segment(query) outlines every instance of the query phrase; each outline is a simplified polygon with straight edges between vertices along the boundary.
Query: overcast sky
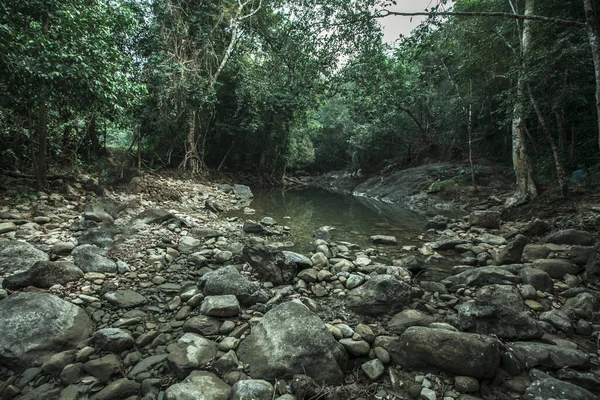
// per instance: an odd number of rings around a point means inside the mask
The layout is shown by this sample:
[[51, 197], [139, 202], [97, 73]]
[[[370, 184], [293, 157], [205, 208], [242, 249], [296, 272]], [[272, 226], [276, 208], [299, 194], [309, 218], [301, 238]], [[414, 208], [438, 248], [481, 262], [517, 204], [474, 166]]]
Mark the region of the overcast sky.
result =
[[[398, 38], [400, 34], [408, 36], [413, 29], [417, 27], [419, 23], [427, 17], [412, 17], [404, 16], [391, 16], [380, 19], [380, 23], [384, 28], [384, 42], [392, 43]], [[434, 6], [439, 2], [436, 0], [397, 0], [398, 5], [388, 8], [393, 11], [406, 12], [421, 12]]]

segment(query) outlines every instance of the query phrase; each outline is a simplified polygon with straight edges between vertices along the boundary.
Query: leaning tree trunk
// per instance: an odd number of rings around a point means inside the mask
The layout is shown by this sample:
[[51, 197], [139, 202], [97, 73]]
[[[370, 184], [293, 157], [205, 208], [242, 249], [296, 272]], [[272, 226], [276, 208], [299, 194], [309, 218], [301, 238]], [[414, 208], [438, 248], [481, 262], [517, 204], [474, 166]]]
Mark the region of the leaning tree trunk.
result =
[[586, 25], [591, 48], [595, 74], [596, 90], [595, 94], [597, 115], [598, 135], [598, 145], [600, 149], [600, 28], [596, 6], [594, 0], [583, 0], [586, 17]]
[[[506, 205], [508, 207], [519, 205], [538, 197], [537, 187], [533, 178], [533, 170], [526, 149], [526, 129], [524, 119], [525, 115], [526, 89], [525, 75], [532, 37], [531, 33], [530, 20], [524, 20], [521, 38], [521, 62], [517, 83], [517, 96], [513, 110], [512, 133], [512, 147], [513, 167], [515, 172], [517, 188], [514, 194], [507, 200]], [[526, 0], [525, 7], [525, 15], [533, 15], [535, 4], [535, 0]]]

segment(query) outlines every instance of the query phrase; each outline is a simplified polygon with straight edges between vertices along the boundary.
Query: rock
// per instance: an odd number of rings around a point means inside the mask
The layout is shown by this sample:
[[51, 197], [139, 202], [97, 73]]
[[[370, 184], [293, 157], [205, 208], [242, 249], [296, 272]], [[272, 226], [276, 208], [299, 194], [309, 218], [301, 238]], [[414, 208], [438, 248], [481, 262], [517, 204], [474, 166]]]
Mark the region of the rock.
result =
[[401, 311], [399, 314], [394, 315], [388, 323], [388, 330], [393, 333], [402, 333], [408, 328], [412, 326], [427, 326], [431, 323], [435, 322], [435, 318], [429, 315], [423, 313], [417, 310], [409, 309]]
[[126, 378], [121, 378], [111, 383], [90, 398], [90, 400], [124, 400], [136, 395], [139, 393], [141, 385], [137, 382], [130, 380]]
[[286, 250], [282, 251], [282, 252], [286, 258], [287, 259], [293, 262], [297, 265], [298, 270], [302, 270], [310, 268], [313, 266], [312, 261], [307, 257], [301, 254], [290, 251], [284, 251]]
[[569, 260], [578, 265], [583, 266], [587, 264], [590, 259], [593, 255], [594, 251], [594, 247], [590, 246], [579, 246], [575, 245], [570, 248], [568, 252]]
[[100, 248], [106, 249], [111, 247], [114, 242], [114, 238], [118, 232], [115, 228], [109, 227], [100, 227], [96, 228], [92, 228], [85, 231], [77, 238], [78, 245], [93, 245]]
[[0, 274], [5, 274], [28, 270], [39, 261], [48, 261], [50, 257], [46, 253], [36, 248], [32, 245], [26, 242], [18, 240], [12, 240], [0, 239]]
[[467, 270], [456, 275], [452, 275], [446, 279], [456, 285], [462, 284], [468, 286], [483, 286], [493, 284], [512, 284], [521, 283], [521, 278], [515, 275], [504, 268], [495, 266], [491, 266], [487, 267], [481, 267]]
[[512, 342], [507, 345], [509, 350], [517, 359], [525, 371], [535, 367], [542, 367], [550, 369], [559, 369], [567, 367], [581, 368], [589, 365], [590, 361], [590, 355], [578, 350], [566, 348], [549, 344], [537, 342]]
[[420, 327], [410, 327], [397, 339], [390, 341], [387, 349], [393, 361], [401, 366], [413, 369], [432, 367], [457, 375], [464, 375], [481, 378], [490, 378], [494, 376], [499, 366], [502, 352], [502, 345], [498, 340], [483, 335]]
[[235, 383], [232, 388], [231, 400], [272, 400], [274, 396], [274, 391], [273, 387], [269, 382], [262, 380], [243, 380]]
[[393, 261], [393, 265], [401, 267], [406, 269], [411, 272], [418, 272], [423, 270], [424, 262], [413, 255], [411, 255], [401, 259]]
[[490, 228], [494, 229], [499, 228], [501, 221], [501, 216], [499, 212], [495, 211], [473, 211], [469, 216], [469, 222], [470, 226], [473, 226], [485, 228]]
[[107, 253], [107, 249], [103, 249], [91, 244], [78, 245], [73, 249], [72, 254], [74, 262], [83, 272], [117, 273], [117, 264], [113, 261], [105, 257]]
[[133, 347], [134, 343], [134, 339], [130, 333], [124, 329], [114, 328], [105, 328], [99, 330], [94, 333], [94, 341], [96, 346], [101, 350], [111, 352], [118, 354]]
[[592, 294], [583, 292], [576, 296], [567, 300], [564, 305], [562, 311], [569, 315], [575, 316], [575, 317], [587, 320], [591, 320], [593, 314], [598, 308], [598, 301]]
[[465, 244], [466, 240], [462, 239], [452, 238], [441, 236], [434, 242], [430, 244], [431, 249], [438, 251], [453, 250], [456, 246]]
[[370, 380], [376, 380], [383, 375], [384, 371], [385, 373], [385, 368], [382, 362], [377, 359], [375, 359], [361, 364], [361, 369]]
[[70, 254], [75, 247], [75, 244], [72, 242], [59, 242], [54, 244], [50, 247], [50, 251], [55, 254], [60, 255], [65, 255]]
[[478, 379], [468, 376], [455, 376], [455, 387], [456, 391], [463, 393], [469, 393], [478, 392], [480, 389], [480, 385]]
[[356, 340], [349, 338], [344, 338], [339, 341], [351, 355], [358, 357], [363, 357], [368, 355], [370, 351], [370, 347], [369, 343], [363, 340]]
[[51, 375], [54, 377], [58, 377], [63, 369], [74, 361], [75, 357], [76, 350], [72, 349], [57, 353], [50, 356], [45, 359], [42, 365], [42, 371], [47, 374]]
[[222, 295], [218, 296], [206, 296], [201, 306], [200, 312], [205, 315], [219, 317], [228, 317], [237, 316], [240, 311], [240, 306], [237, 298], [233, 295]]
[[506, 245], [507, 241], [504, 237], [496, 235], [493, 235], [489, 233], [483, 233], [476, 238], [477, 243], [485, 243], [494, 246], [499, 246]]
[[370, 237], [371, 241], [376, 244], [391, 245], [395, 245], [397, 244], [397, 240], [394, 236], [376, 235], [375, 235]]
[[101, 382], [108, 382], [111, 377], [121, 372], [122, 365], [119, 357], [113, 354], [108, 354], [106, 356], [86, 362], [83, 366], [83, 370], [89, 374], [97, 378]]
[[556, 279], [561, 279], [567, 274], [577, 275], [580, 271], [580, 267], [574, 264], [569, 261], [560, 259], [540, 259], [534, 261], [532, 267], [539, 269], [546, 272], [551, 278]]
[[529, 239], [525, 236], [519, 234], [507, 244], [505, 248], [500, 251], [496, 260], [498, 265], [516, 264], [521, 262], [522, 256], [525, 246], [529, 243]]
[[159, 224], [175, 218], [175, 215], [168, 211], [163, 209], [146, 209], [134, 218], [134, 222], [142, 223], [147, 224]]
[[597, 399], [597, 396], [590, 392], [580, 387], [573, 384], [552, 378], [545, 378], [533, 382], [526, 390], [523, 396], [523, 400], [544, 400], [549, 399], [572, 400], [593, 400]]
[[379, 275], [370, 279], [366, 283], [359, 287], [350, 291], [347, 297], [347, 305], [355, 311], [361, 314], [373, 316], [381, 315], [396, 311], [409, 303], [411, 299], [411, 289], [409, 285], [396, 279], [390, 275]]
[[217, 319], [212, 317], [206, 316], [195, 316], [185, 321], [185, 322], [182, 328], [184, 332], [189, 332], [196, 333], [201, 335], [210, 337], [219, 335], [220, 333], [221, 322]]
[[39, 261], [33, 265], [30, 269], [24, 272], [10, 276], [4, 279], [3, 284], [4, 287], [11, 290], [17, 290], [24, 287], [31, 286], [42, 288], [49, 288], [55, 284], [59, 284], [63, 285], [69, 282], [78, 280], [83, 278], [84, 274], [82, 270], [71, 263], [67, 262], [61, 262]]
[[235, 295], [239, 302], [245, 307], [249, 307], [257, 303], [266, 303], [269, 298], [265, 292], [255, 283], [248, 280], [242, 276], [234, 266], [225, 266], [216, 271], [210, 272], [202, 276], [199, 282], [199, 286], [205, 296], [222, 295]]
[[293, 377], [290, 385], [295, 396], [293, 399], [311, 399], [316, 398], [322, 389], [320, 385], [313, 379], [309, 376], [301, 374], [297, 374], [293, 376]]
[[165, 394], [165, 400], [229, 400], [232, 388], [212, 373], [204, 371], [193, 371], [186, 377], [182, 383], [175, 384], [166, 389]]
[[168, 354], [159, 354], [157, 355], [149, 356], [140, 360], [128, 373], [128, 377], [134, 378], [140, 373], [149, 371], [153, 367], [156, 365], [161, 364], [168, 358]]
[[176, 344], [170, 345], [168, 349], [170, 353], [167, 359], [171, 370], [181, 379], [185, 378], [188, 374], [194, 370], [203, 368], [207, 366], [213, 361], [217, 354], [217, 348], [215, 343], [211, 341], [193, 333], [185, 333], [182, 337]]
[[519, 270], [519, 276], [524, 284], [528, 284], [533, 286], [537, 290], [544, 292], [551, 292], [553, 287], [553, 282], [551, 277], [544, 271], [537, 268], [533, 268], [527, 267]]
[[254, 196], [249, 186], [239, 184], [235, 184], [233, 187], [233, 193], [237, 196], [244, 197], [253, 198]]
[[546, 312], [541, 313], [539, 317], [540, 320], [548, 323], [558, 330], [569, 334], [573, 334], [573, 328], [570, 320], [568, 315], [564, 311], [560, 310], [551, 310]]
[[528, 313], [518, 289], [512, 286], [502, 285], [489, 285], [479, 289], [476, 294], [476, 300], [468, 301], [462, 304], [458, 308], [459, 323], [462, 330], [483, 334], [493, 334], [504, 339], [514, 340], [539, 338], [545, 333], [539, 325]]
[[13, 222], [2, 222], [4, 223], [0, 223], [0, 234], [6, 233], [8, 232], [12, 232], [16, 231], [17, 227]]
[[125, 289], [107, 293], [103, 296], [108, 302], [117, 307], [122, 308], [131, 308], [139, 306], [145, 304], [147, 301], [145, 297], [134, 291], [129, 289]]
[[182, 253], [188, 253], [192, 252], [198, 248], [202, 243], [201, 240], [195, 238], [190, 236], [185, 236], [180, 239], [178, 246], [178, 250]]
[[[319, 252], [317, 252], [311, 256], [311, 261], [315, 269], [324, 269], [329, 267], [329, 263], [327, 258], [323, 253]], [[354, 270], [354, 264], [347, 260], [344, 260], [346, 266], [348, 263], [353, 266], [352, 267]], [[339, 272], [334, 270], [331, 272]]]
[[114, 223], [114, 219], [104, 208], [103, 204], [100, 202], [88, 202], [84, 208], [83, 217], [88, 220], [94, 221], [95, 222], [111, 224]]
[[251, 334], [242, 341], [238, 348], [238, 356], [242, 362], [249, 365], [250, 373], [252, 377], [265, 379], [278, 378], [289, 378], [298, 373], [304, 373], [321, 383], [333, 384], [342, 382], [348, 358], [343, 346], [335, 340], [319, 317], [303, 305], [295, 302], [286, 302], [267, 312], [261, 320], [252, 330]]
[[272, 233], [271, 231], [261, 224], [260, 223], [253, 220], [246, 220], [243, 225], [243, 229], [242, 227], [243, 232], [248, 233], [254, 234], [271, 235]]
[[432, 229], [437, 230], [441, 230], [446, 229], [447, 226], [449, 222], [448, 218], [442, 215], [437, 215], [430, 219], [429, 219], [426, 225], [425, 229], [427, 230]]
[[546, 246], [542, 244], [532, 244], [530, 243], [525, 246], [523, 250], [522, 257], [522, 261], [527, 263], [532, 262], [538, 259], [546, 259], [550, 252], [550, 249]]
[[278, 284], [291, 284], [297, 273], [297, 267], [295, 263], [287, 259], [281, 251], [260, 245], [254, 246], [245, 246], [243, 250], [243, 254], [245, 261], [249, 263], [262, 279]]
[[535, 219], [526, 224], [526, 226], [521, 229], [521, 233], [526, 236], [538, 236], [542, 235], [550, 230], [550, 225], [546, 221]]
[[566, 229], [550, 234], [542, 239], [540, 243], [547, 243], [560, 244], [573, 245], [590, 246], [594, 244], [593, 237], [589, 232], [580, 230], [570, 229]]
[[25, 369], [33, 362], [43, 358], [50, 354], [75, 347], [78, 343], [88, 338], [93, 330], [93, 323], [83, 310], [71, 303], [49, 294], [39, 293], [21, 292], [10, 296], [0, 302], [0, 357], [0, 363], [18, 371]]

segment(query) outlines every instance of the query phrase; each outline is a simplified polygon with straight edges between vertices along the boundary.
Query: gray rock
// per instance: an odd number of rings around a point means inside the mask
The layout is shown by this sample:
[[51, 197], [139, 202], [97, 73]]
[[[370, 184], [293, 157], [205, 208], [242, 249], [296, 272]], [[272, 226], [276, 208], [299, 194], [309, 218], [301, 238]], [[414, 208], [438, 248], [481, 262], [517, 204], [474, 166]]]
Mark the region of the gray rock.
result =
[[163, 209], [147, 209], [137, 215], [134, 219], [135, 222], [139, 222], [147, 224], [159, 224], [175, 218], [175, 215], [168, 211]]
[[80, 342], [88, 338], [93, 330], [92, 321], [82, 309], [51, 294], [22, 292], [10, 296], [0, 302], [0, 357], [0, 362], [12, 369], [19, 371], [25, 369], [33, 362], [43, 358], [50, 354], [75, 347]]
[[202, 243], [200, 240], [190, 236], [185, 236], [180, 239], [178, 246], [178, 250], [182, 253], [189, 253], [195, 251]]
[[267, 312], [258, 324], [252, 330], [251, 334], [242, 341], [238, 348], [238, 356], [242, 362], [249, 365], [250, 372], [253, 377], [266, 379], [275, 378], [288, 378], [299, 373], [305, 373], [319, 382], [333, 384], [342, 382], [344, 375], [343, 371], [347, 366], [348, 357], [342, 345], [335, 340], [319, 317], [303, 305], [295, 302], [286, 302]]
[[59, 376], [61, 372], [66, 366], [74, 361], [75, 357], [76, 350], [72, 349], [51, 355], [45, 359], [42, 365], [42, 369], [44, 373], [57, 377]]
[[224, 382], [215, 375], [211, 373], [203, 371], [193, 371], [186, 377], [182, 383], [175, 384], [166, 389], [165, 394], [165, 400], [229, 400], [231, 392], [231, 387]]
[[232, 388], [231, 400], [272, 400], [274, 396], [274, 391], [273, 387], [269, 382], [262, 380], [243, 380], [235, 383]]
[[297, 273], [297, 268], [296, 263], [289, 261], [281, 251], [260, 245], [254, 246], [244, 246], [243, 253], [244, 259], [249, 263], [262, 279], [269, 281], [275, 284], [291, 284]]
[[397, 311], [410, 302], [411, 298], [411, 289], [409, 285], [396, 279], [390, 275], [379, 275], [369, 279], [366, 283], [359, 287], [350, 291], [347, 297], [347, 305], [355, 311], [361, 314], [375, 316]]
[[468, 393], [479, 392], [480, 386], [478, 379], [468, 376], [455, 376], [455, 387], [456, 391], [463, 393]]
[[240, 305], [237, 299], [234, 295], [222, 295], [218, 296], [206, 296], [201, 306], [200, 312], [205, 315], [219, 317], [228, 317], [237, 316], [240, 311]]
[[550, 225], [548, 222], [538, 219], [534, 219], [526, 224], [526, 226], [521, 229], [521, 234], [528, 236], [539, 236], [544, 234], [550, 230]]
[[186, 333], [176, 344], [170, 345], [168, 349], [170, 353], [167, 359], [171, 370], [181, 379], [185, 378], [188, 374], [194, 370], [204, 368], [213, 361], [217, 354], [217, 348], [215, 343], [211, 341], [193, 333]]
[[498, 340], [483, 335], [420, 327], [410, 327], [397, 339], [390, 341], [387, 349], [394, 362], [410, 369], [417, 369], [429, 367], [434, 367], [453, 374], [485, 378], [489, 378], [495, 376], [496, 371], [499, 366], [502, 352], [502, 345]]
[[59, 242], [54, 244], [50, 247], [50, 251], [55, 254], [59, 255], [63, 255], [70, 254], [75, 247], [75, 244], [72, 242]]
[[357, 357], [363, 357], [368, 355], [370, 351], [370, 347], [369, 343], [364, 340], [356, 340], [349, 338], [343, 338], [338, 342], [343, 345], [348, 352], [350, 354]]
[[507, 244], [507, 240], [504, 237], [487, 233], [483, 233], [476, 238], [477, 243], [485, 243], [494, 246], [501, 246]]
[[384, 374], [385, 368], [382, 362], [378, 359], [375, 359], [361, 364], [361, 369], [370, 380], [376, 380]]
[[141, 387], [140, 383], [130, 380], [126, 378], [122, 378], [112, 382], [104, 388], [92, 396], [89, 400], [125, 400], [135, 395], [136, 399]]
[[119, 290], [112, 292], [105, 293], [104, 298], [111, 304], [120, 308], [131, 308], [142, 305], [146, 303], [146, 298], [133, 290], [125, 289], [123, 290]]
[[3, 222], [1, 223], [0, 224], [0, 234], [6, 233], [8, 232], [12, 232], [16, 231], [17, 227], [13, 222]]
[[376, 244], [391, 245], [396, 245], [397, 241], [396, 237], [392, 236], [380, 235], [375, 235], [370, 237], [371, 241]]
[[412, 255], [393, 261], [393, 265], [405, 268], [406, 269], [411, 272], [418, 272], [423, 270], [424, 262], [413, 255]]
[[570, 248], [568, 252], [569, 260], [578, 265], [582, 266], [587, 264], [593, 255], [594, 251], [594, 247], [590, 246], [581, 246], [575, 245]]
[[569, 334], [573, 334], [573, 328], [570, 320], [568, 316], [564, 311], [560, 310], [549, 310], [551, 311], [544, 312], [540, 314], [539, 319], [550, 324], [558, 330]]
[[527, 267], [519, 270], [519, 276], [522, 280], [524, 284], [528, 284], [533, 286], [537, 290], [544, 292], [551, 292], [553, 287], [553, 283], [552, 279], [548, 273], [538, 268], [533, 268]]
[[121, 372], [122, 364], [118, 356], [111, 354], [106, 355], [106, 356], [86, 362], [83, 366], [84, 371], [91, 375], [95, 377], [102, 382], [108, 382], [112, 376], [113, 376]]
[[238, 368], [240, 364], [236, 354], [234, 350], [230, 350], [222, 356], [213, 364], [215, 368], [221, 375], [225, 375], [229, 372]]
[[18, 240], [12, 240], [0, 239], [0, 273], [5, 274], [28, 270], [39, 261], [49, 261], [49, 255], [38, 249], [32, 245], [26, 242]]
[[561, 279], [567, 274], [577, 275], [580, 271], [580, 267], [576, 265], [569, 261], [560, 259], [541, 259], [533, 261], [533, 268], [537, 268], [546, 272], [552, 278], [557, 279]]
[[496, 260], [498, 265], [512, 264], [516, 264], [521, 262], [522, 256], [525, 246], [529, 243], [529, 239], [525, 236], [519, 234], [507, 244], [505, 248], [500, 251]]
[[128, 373], [128, 377], [135, 378], [139, 373], [147, 372], [156, 365], [161, 364], [168, 358], [168, 354], [159, 354], [155, 355], [149, 356], [140, 360]]
[[399, 314], [394, 315], [388, 323], [388, 330], [393, 333], [402, 333], [408, 328], [412, 326], [427, 326], [432, 323], [435, 322], [435, 318], [429, 315], [423, 313], [417, 310], [412, 309], [402, 310]]
[[532, 262], [538, 259], [546, 259], [550, 252], [550, 249], [546, 246], [542, 244], [527, 244], [523, 250], [522, 257], [522, 261], [527, 263]]
[[233, 193], [238, 196], [242, 197], [246, 197], [250, 198], [254, 197], [254, 196], [249, 186], [238, 184], [234, 184], [233, 189]]
[[591, 320], [593, 315], [594, 311], [598, 310], [598, 301], [592, 294], [583, 292], [577, 295], [577, 296], [567, 299], [562, 309], [563, 312], [572, 317], [580, 318], [582, 319]]
[[114, 239], [118, 232], [117, 228], [107, 227], [99, 227], [95, 228], [89, 229], [82, 233], [77, 239], [78, 245], [92, 245], [96, 246], [100, 248], [106, 249], [110, 247], [114, 244]]
[[17, 290], [24, 287], [31, 286], [42, 288], [49, 288], [55, 284], [59, 284], [63, 285], [69, 282], [82, 279], [84, 275], [82, 270], [71, 263], [67, 262], [61, 262], [39, 261], [33, 265], [30, 269], [21, 273], [10, 276], [4, 279], [3, 284], [4, 287], [11, 290]]
[[247, 233], [256, 234], [271, 235], [272, 233], [271, 231], [261, 224], [260, 223], [253, 220], [246, 220], [244, 223], [242, 228], [243, 232]]
[[107, 249], [103, 249], [91, 244], [83, 244], [85, 245], [80, 245], [74, 248], [72, 252], [74, 263], [84, 272], [117, 273], [117, 264], [113, 261], [105, 257], [107, 253]]
[[456, 248], [456, 246], [461, 245], [467, 243], [466, 240], [462, 239], [444, 237], [442, 236], [430, 245], [433, 250], [441, 251], [450, 250]]
[[571, 245], [575, 245], [590, 246], [594, 244], [593, 237], [589, 232], [580, 230], [571, 229], [561, 230], [562, 231], [555, 232], [543, 238], [541, 242], [544, 243], [562, 244]]
[[309, 376], [301, 374], [297, 374], [293, 376], [293, 377], [290, 385], [294, 394], [294, 399], [311, 399], [316, 398], [322, 389], [320, 385], [313, 379]]
[[572, 367], [579, 368], [588, 366], [590, 362], [590, 355], [578, 350], [566, 348], [549, 344], [537, 342], [513, 342], [507, 345], [509, 350], [517, 359], [523, 368], [527, 370], [536, 367], [542, 367], [550, 369], [558, 369], [568, 367]]
[[211, 317], [201, 315], [203, 316], [195, 316], [187, 320], [182, 327], [184, 332], [190, 332], [199, 334], [203, 336], [215, 336], [219, 335], [220, 331], [221, 323], [218, 319]]
[[501, 216], [499, 212], [495, 211], [473, 211], [469, 216], [469, 224], [472, 226], [487, 228], [499, 228], [501, 220]]
[[245, 307], [249, 307], [257, 303], [266, 303], [269, 298], [265, 292], [255, 283], [248, 280], [242, 276], [234, 266], [226, 266], [216, 271], [210, 272], [204, 275], [199, 281], [199, 285], [205, 296], [220, 295], [235, 295], [239, 302]]
[[539, 338], [545, 333], [538, 323], [530, 316], [519, 292], [516, 287], [503, 285], [489, 285], [479, 289], [476, 294], [476, 300], [465, 302], [458, 307], [459, 324], [463, 330], [483, 334], [494, 334], [501, 338], [514, 340]]
[[313, 265], [311, 259], [301, 254], [290, 251], [284, 251], [286, 250], [282, 251], [282, 252], [286, 258], [287, 259], [293, 262], [297, 265], [298, 270], [302, 270], [304, 269], [311, 268]]
[[104, 208], [102, 202], [88, 202], [84, 208], [83, 217], [88, 220], [94, 221], [95, 222], [111, 224], [114, 223], [114, 219]]
[[134, 344], [134, 339], [130, 332], [123, 329], [115, 328], [104, 328], [94, 332], [94, 340], [95, 344], [100, 350], [109, 352], [118, 353], [132, 348]]
[[481, 267], [467, 270], [456, 275], [452, 275], [446, 279], [455, 285], [482, 286], [493, 284], [514, 284], [521, 283], [521, 278], [512, 273], [505, 268], [496, 266], [491, 266], [487, 267]]
[[545, 378], [533, 382], [526, 390], [523, 396], [523, 400], [547, 400], [551, 399], [570, 400], [597, 400], [597, 396], [590, 392], [580, 387], [573, 384], [552, 378]]

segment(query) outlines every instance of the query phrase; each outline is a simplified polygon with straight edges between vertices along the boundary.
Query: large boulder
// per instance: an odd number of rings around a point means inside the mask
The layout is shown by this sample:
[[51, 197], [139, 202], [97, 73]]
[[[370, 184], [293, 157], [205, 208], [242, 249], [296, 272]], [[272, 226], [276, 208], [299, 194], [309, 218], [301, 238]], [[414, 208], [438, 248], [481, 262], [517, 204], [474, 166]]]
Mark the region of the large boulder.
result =
[[387, 347], [393, 362], [407, 368], [414, 369], [433, 367], [457, 375], [463, 375], [482, 378], [492, 378], [500, 364], [502, 352], [502, 345], [498, 340], [487, 336], [476, 334], [422, 327], [409, 327], [398, 339], [390, 341]]
[[539, 269], [547, 273], [551, 278], [558, 279], [562, 279], [566, 274], [577, 275], [580, 271], [580, 267], [567, 260], [559, 259], [538, 259], [533, 262], [532, 267]]
[[229, 400], [232, 388], [212, 373], [204, 371], [193, 371], [180, 383], [175, 384], [166, 389], [165, 394], [165, 400]]
[[75, 265], [85, 272], [113, 273], [117, 272], [118, 268], [116, 263], [106, 257], [107, 253], [107, 249], [103, 249], [91, 244], [85, 244], [76, 247], [73, 249], [72, 254]]
[[544, 333], [543, 329], [529, 314], [518, 289], [514, 286], [502, 285], [491, 285], [480, 288], [476, 293], [476, 300], [469, 301], [460, 305], [458, 309], [459, 322], [462, 330], [472, 332], [489, 335], [493, 334], [504, 339], [515, 340], [540, 338]]
[[199, 282], [199, 285], [205, 296], [222, 295], [235, 295], [239, 302], [245, 307], [249, 307], [257, 303], [265, 303], [269, 300], [267, 294], [255, 283], [248, 280], [241, 275], [235, 266], [226, 266], [216, 271], [210, 272], [202, 276]]
[[548, 377], [534, 382], [527, 388], [523, 396], [523, 400], [546, 400], [550, 399], [571, 400], [597, 400], [597, 396], [585, 389], [571, 383]]
[[55, 284], [59, 284], [63, 285], [69, 282], [78, 280], [84, 277], [83, 271], [72, 263], [66, 262], [61, 262], [39, 261], [27, 271], [7, 277], [3, 283], [4, 287], [11, 290], [17, 290], [24, 287], [31, 286], [42, 288], [49, 288]]
[[398, 311], [405, 305], [411, 301], [411, 287], [407, 284], [398, 280], [391, 275], [379, 275], [372, 278], [362, 285], [350, 291], [347, 297], [347, 305], [358, 313], [366, 315], [376, 316]]
[[22, 292], [10, 296], [0, 302], [0, 363], [16, 370], [25, 370], [33, 361], [40, 360], [53, 353], [73, 348], [80, 342], [90, 337], [93, 330], [92, 322], [84, 310], [71, 303], [46, 293], [38, 293]]
[[262, 279], [269, 281], [275, 284], [292, 284], [298, 269], [296, 263], [288, 259], [280, 250], [262, 245], [256, 245], [254, 246], [248, 246], [244, 247], [243, 252], [244, 259], [249, 263]]
[[542, 239], [542, 243], [564, 244], [569, 245], [575, 245], [590, 246], [594, 243], [592, 235], [586, 231], [571, 229], [567, 229], [552, 233]]
[[49, 258], [48, 254], [26, 242], [18, 240], [10, 240], [0, 239], [0, 274], [13, 273], [21, 271], [26, 271], [39, 261], [48, 261]]
[[249, 365], [250, 374], [253, 378], [266, 379], [273, 379], [290, 378], [296, 374], [306, 374], [320, 383], [334, 384], [343, 382], [345, 369], [348, 361], [348, 356], [343, 346], [337, 342], [327, 329], [323, 321], [315, 314], [302, 304], [295, 302], [286, 302], [267, 312], [261, 320], [252, 330], [251, 334], [240, 343], [237, 354], [241, 362]]

